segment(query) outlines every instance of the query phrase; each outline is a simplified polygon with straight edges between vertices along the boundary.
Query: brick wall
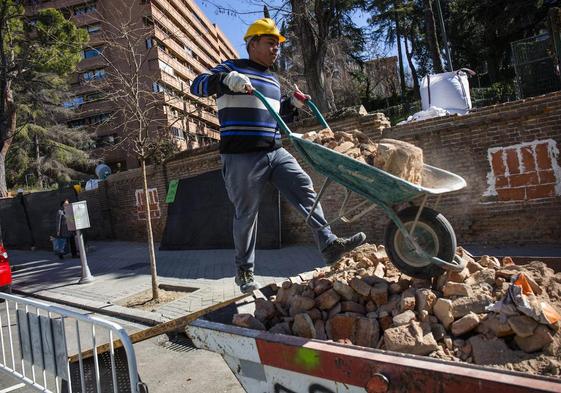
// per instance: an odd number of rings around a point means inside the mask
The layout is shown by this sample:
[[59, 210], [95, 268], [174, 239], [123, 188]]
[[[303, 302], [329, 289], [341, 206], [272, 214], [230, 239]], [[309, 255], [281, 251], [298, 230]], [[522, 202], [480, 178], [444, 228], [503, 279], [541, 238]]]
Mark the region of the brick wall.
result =
[[[561, 141], [561, 93], [558, 92], [534, 98], [482, 108], [464, 116], [449, 116], [385, 129], [382, 134], [376, 126], [379, 119], [377, 114], [365, 115], [354, 114], [338, 119], [327, 119], [335, 131], [358, 128], [375, 140], [384, 137], [406, 140], [424, 149], [426, 163], [451, 171], [465, 178], [468, 184], [466, 189], [443, 196], [438, 209], [450, 220], [455, 229], [459, 243], [502, 244], [558, 243], [561, 238], [561, 179], [559, 148]], [[111, 175], [105, 183], [107, 202], [113, 230], [117, 239], [145, 240], [143, 208], [137, 204], [138, 191], [142, 188], [140, 169]], [[217, 147], [210, 147], [194, 152], [184, 152], [164, 166], [148, 167], [149, 188], [155, 189], [152, 201], [159, 210], [159, 217], [154, 217], [153, 224], [156, 239], [160, 239], [165, 225], [167, 207], [164, 201], [169, 180], [190, 177], [221, 168]], [[334, 232], [343, 236], [363, 229], [372, 242], [381, 243], [387, 218], [377, 209], [352, 224], [337, 223], [333, 225]], [[282, 198], [282, 238], [284, 244], [313, 241], [302, 217]], [[327, 218], [336, 216], [344, 195], [344, 188], [333, 184], [322, 201]], [[291, 125], [293, 131], [302, 133], [319, 128], [315, 122], [309, 120]], [[300, 160], [304, 168], [311, 176], [318, 191], [323, 179], [307, 165]], [[299, 158], [290, 144], [285, 141], [286, 148]]]

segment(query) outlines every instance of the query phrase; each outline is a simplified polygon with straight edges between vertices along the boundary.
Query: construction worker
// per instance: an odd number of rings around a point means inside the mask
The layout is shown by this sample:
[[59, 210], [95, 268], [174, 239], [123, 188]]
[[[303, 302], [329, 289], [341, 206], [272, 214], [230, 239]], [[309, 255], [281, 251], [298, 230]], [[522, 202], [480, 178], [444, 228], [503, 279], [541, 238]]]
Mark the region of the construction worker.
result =
[[[249, 59], [228, 60], [197, 77], [192, 83], [191, 93], [203, 97], [216, 95], [221, 138], [220, 145], [222, 173], [229, 198], [235, 208], [233, 235], [236, 252], [235, 259], [237, 270], [235, 282], [244, 294], [260, 287], [254, 279], [254, 266], [258, 209], [265, 184], [270, 181], [302, 215], [307, 216], [313, 205], [316, 196], [311, 179], [303, 170], [293, 156], [282, 147], [280, 133], [277, 123], [258, 98], [248, 94], [255, 88], [265, 96], [275, 110], [279, 111], [281, 94], [279, 80], [269, 69], [276, 60], [279, 50], [279, 45], [285, 41], [272, 19], [262, 18], [250, 25], [244, 38]], [[345, 253], [364, 243], [366, 236], [361, 232], [347, 238], [339, 238], [333, 234], [325, 219], [319, 203], [309, 222], [319, 249], [326, 263], [333, 264]], [[300, 108], [303, 104], [292, 95], [291, 104]]]

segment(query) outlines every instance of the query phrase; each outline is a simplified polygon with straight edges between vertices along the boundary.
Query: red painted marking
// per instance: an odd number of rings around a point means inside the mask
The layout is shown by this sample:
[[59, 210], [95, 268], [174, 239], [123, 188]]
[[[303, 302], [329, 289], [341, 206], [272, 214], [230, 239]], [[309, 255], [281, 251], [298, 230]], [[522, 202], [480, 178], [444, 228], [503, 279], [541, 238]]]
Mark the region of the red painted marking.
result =
[[[271, 335], [264, 335], [263, 338], [256, 338], [257, 349], [262, 364], [299, 373], [342, 383], [366, 388], [376, 374], [381, 374], [389, 379], [389, 392], [413, 392], [466, 393], [487, 392], [500, 393], [557, 392], [561, 391], [561, 384], [527, 377], [473, 367], [456, 365], [452, 363], [390, 354], [385, 352], [331, 343], [323, 343], [285, 336], [271, 340]], [[294, 361], [302, 348], [315, 351], [319, 361], [316, 367], [312, 369]]]

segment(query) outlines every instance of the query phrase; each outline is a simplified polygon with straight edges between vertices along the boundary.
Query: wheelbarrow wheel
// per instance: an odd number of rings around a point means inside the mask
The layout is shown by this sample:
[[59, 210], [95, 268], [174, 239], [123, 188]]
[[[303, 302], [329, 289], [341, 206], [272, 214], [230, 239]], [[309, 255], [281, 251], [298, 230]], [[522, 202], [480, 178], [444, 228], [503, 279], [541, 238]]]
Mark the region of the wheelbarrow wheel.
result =
[[[435, 210], [425, 207], [418, 219], [413, 235], [417, 242], [428, 255], [437, 257], [445, 261], [451, 261], [455, 255], [456, 245], [456, 238], [452, 226], [444, 216]], [[403, 235], [394, 222], [390, 220], [390, 222], [386, 228], [384, 242], [389, 258], [398, 269], [407, 275], [418, 278], [430, 278], [443, 274], [445, 270], [419, 255], [414, 248]], [[399, 212], [398, 216], [408, 231], [412, 227], [419, 207], [411, 206]]]

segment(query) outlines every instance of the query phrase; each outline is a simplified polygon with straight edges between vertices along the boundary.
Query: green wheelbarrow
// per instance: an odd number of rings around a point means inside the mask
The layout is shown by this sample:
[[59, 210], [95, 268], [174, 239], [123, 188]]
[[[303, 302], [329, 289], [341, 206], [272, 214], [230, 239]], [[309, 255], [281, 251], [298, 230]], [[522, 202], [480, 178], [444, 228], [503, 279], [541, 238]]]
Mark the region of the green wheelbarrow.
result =
[[[462, 189], [466, 186], [465, 180], [456, 174], [425, 164], [423, 168], [422, 185], [416, 185], [377, 168], [361, 162], [311, 141], [302, 138], [302, 134], [293, 133], [260, 92], [253, 90], [251, 94], [259, 98], [279, 124], [281, 130], [286, 134], [301, 156], [318, 172], [326, 178], [318, 194], [313, 207], [306, 220], [308, 222], [313, 212], [330, 184], [334, 181], [346, 189], [345, 197], [337, 217], [326, 225], [331, 225], [334, 221], [353, 222], [378, 206], [389, 216], [390, 220], [385, 230], [384, 243], [388, 256], [394, 265], [405, 274], [419, 278], [428, 278], [441, 275], [445, 270], [462, 271], [465, 267], [465, 261], [456, 255], [456, 238], [452, 226], [444, 216], [435, 210], [442, 194]], [[299, 98], [306, 103], [322, 126], [330, 128], [314, 103], [303, 95]], [[354, 206], [348, 207], [352, 193], [356, 193], [365, 199]], [[415, 201], [420, 200], [419, 206], [410, 206], [399, 211], [394, 210], [394, 206]], [[434, 209], [426, 206], [428, 196], [438, 196]]]

